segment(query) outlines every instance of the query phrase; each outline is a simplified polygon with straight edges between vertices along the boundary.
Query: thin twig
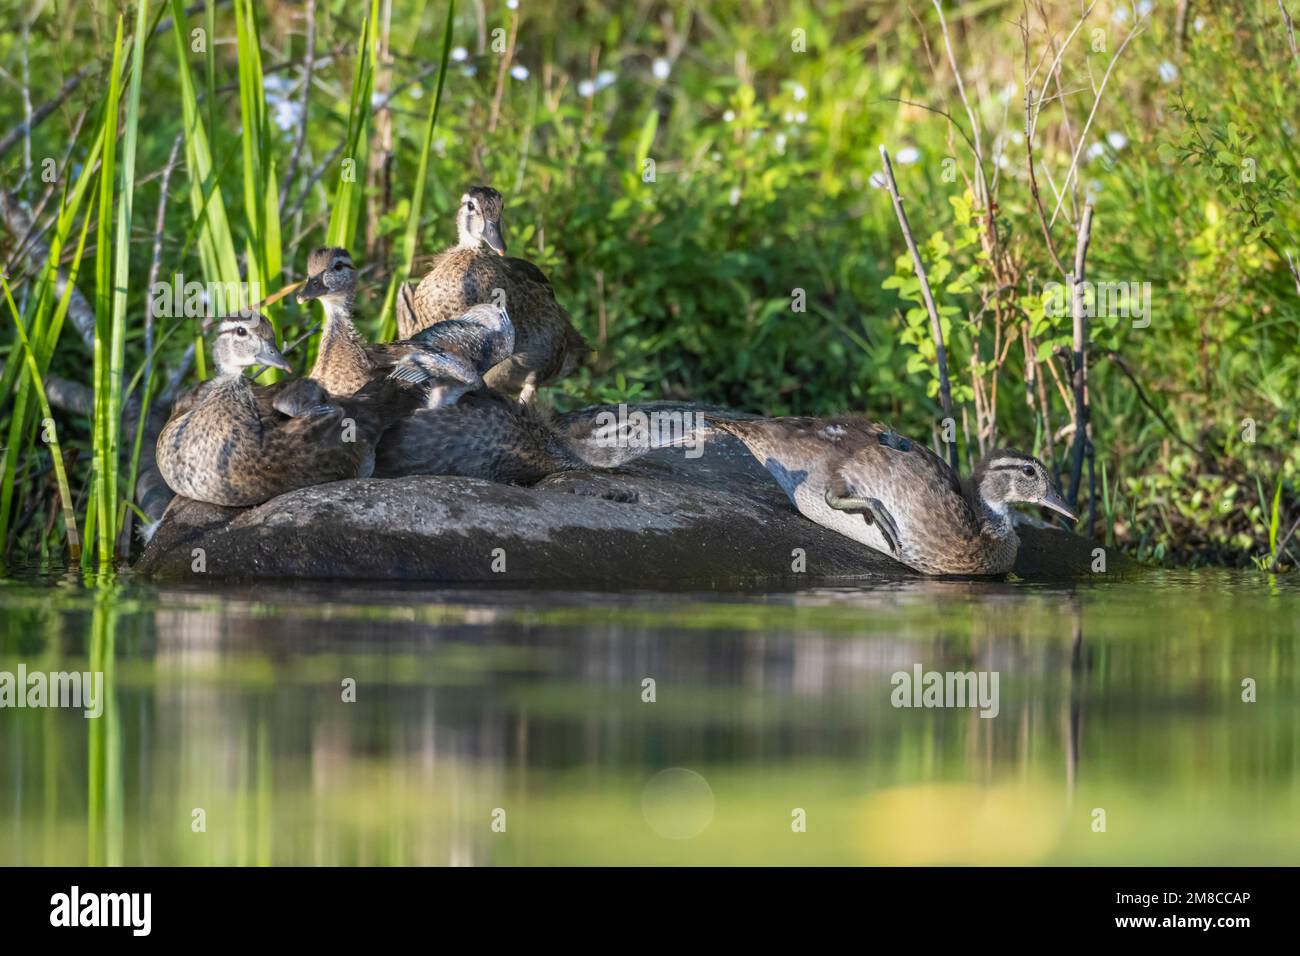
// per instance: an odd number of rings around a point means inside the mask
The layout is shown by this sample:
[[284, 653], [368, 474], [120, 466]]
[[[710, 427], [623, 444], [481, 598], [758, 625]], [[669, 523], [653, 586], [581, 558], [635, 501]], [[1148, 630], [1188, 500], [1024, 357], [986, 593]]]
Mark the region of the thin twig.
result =
[[1092, 108], [1078, 139], [1067, 175], [1062, 187], [1062, 195], [1058, 200], [1049, 224], [1054, 224], [1064, 197], [1064, 191], [1068, 189], [1076, 174], [1080, 155], [1089, 130], [1097, 113], [1108, 80], [1116, 64], [1129, 43], [1141, 30], [1146, 22], [1147, 14], [1138, 21], [1126, 36], [1109, 63], [1097, 91]]
[[1286, 30], [1293, 59], [1295, 63], [1298, 75], [1300, 75], [1300, 49], [1297, 48], [1297, 43], [1293, 21], [1291, 16], [1285, 7], [1282, 0], [1278, 0], [1278, 4]]
[[[952, 418], [952, 400], [942, 328], [939, 316], [928, 281], [924, 265], [910, 227], [897, 186], [890, 157], [886, 148], [881, 144], [880, 151], [883, 162], [886, 184], [918, 277], [924, 303], [930, 316], [938, 368], [941, 402], [945, 418]], [[947, 442], [949, 462], [954, 473], [959, 472], [956, 441]]]
[[309, 95], [315, 58], [315, 0], [307, 0], [305, 13], [306, 21], [306, 45], [303, 65], [302, 86], [299, 101], [299, 127], [279, 196], [278, 208], [283, 209], [288, 199], [289, 191], [295, 177], [306, 138]]
[[16, 143], [24, 137], [52, 113], [66, 100], [82, 81], [98, 64], [92, 64], [84, 67], [66, 80], [55, 96], [32, 111], [31, 117], [7, 132], [0, 140], [0, 158]]
[[1069, 500], [1071, 507], [1077, 507], [1085, 448], [1088, 443], [1090, 411], [1088, 406], [1086, 361], [1087, 355], [1088, 325], [1084, 299], [1084, 285], [1086, 270], [1086, 259], [1090, 238], [1093, 209], [1090, 203], [1085, 206], [1077, 237], [1074, 265], [1074, 274], [1070, 276], [1073, 329], [1073, 357], [1072, 380], [1075, 404], [1075, 430], [1073, 438]]

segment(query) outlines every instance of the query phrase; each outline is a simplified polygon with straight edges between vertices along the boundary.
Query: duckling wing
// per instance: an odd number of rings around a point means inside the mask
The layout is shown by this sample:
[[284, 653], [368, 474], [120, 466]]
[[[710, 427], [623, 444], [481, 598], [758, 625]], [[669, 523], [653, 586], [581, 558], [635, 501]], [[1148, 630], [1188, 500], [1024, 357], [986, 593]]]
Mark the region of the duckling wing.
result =
[[514, 336], [512, 328], [496, 329], [463, 318], [441, 322], [429, 327], [411, 339], [411, 343], [422, 347], [459, 355], [471, 363], [480, 375], [500, 362], [506, 360], [514, 351]]

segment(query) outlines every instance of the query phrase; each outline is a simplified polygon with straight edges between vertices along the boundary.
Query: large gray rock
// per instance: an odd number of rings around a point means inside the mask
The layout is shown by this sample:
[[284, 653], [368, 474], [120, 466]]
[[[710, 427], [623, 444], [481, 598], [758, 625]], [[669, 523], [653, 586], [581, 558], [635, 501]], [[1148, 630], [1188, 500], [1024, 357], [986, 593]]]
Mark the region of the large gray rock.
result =
[[[734, 438], [710, 439], [701, 458], [688, 458], [682, 449], [660, 450], [618, 471], [565, 473], [528, 488], [453, 477], [352, 480], [300, 489], [250, 509], [232, 509], [177, 498], [136, 566], [139, 572], [159, 580], [326, 578], [505, 583], [554, 587], [736, 586], [870, 577], [895, 579], [916, 574], [886, 556], [814, 524], [800, 516], [767, 473]], [[1024, 527], [1017, 573], [1025, 576], [1067, 578], [1090, 575], [1095, 543], [1060, 531]], [[1106, 555], [1108, 576], [1133, 569], [1132, 563], [1115, 553]], [[796, 549], [802, 550], [804, 571], [796, 571]]]

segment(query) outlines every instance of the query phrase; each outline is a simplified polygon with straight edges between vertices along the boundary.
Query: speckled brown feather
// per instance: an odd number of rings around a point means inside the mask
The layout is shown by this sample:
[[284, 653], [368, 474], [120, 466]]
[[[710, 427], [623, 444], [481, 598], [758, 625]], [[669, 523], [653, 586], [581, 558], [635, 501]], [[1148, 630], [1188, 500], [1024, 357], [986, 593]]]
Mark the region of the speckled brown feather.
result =
[[407, 475], [452, 475], [518, 484], [531, 484], [550, 474], [587, 466], [571, 449], [562, 436], [539, 412], [490, 392], [482, 391], [463, 396], [456, 404], [437, 409], [422, 410], [395, 424], [379, 444], [376, 452], [375, 477], [399, 477]]
[[499, 256], [488, 250], [453, 246], [436, 257], [429, 272], [420, 282], [413, 295], [414, 317], [405, 328], [399, 326], [399, 334], [406, 339], [437, 323], [456, 318], [472, 305], [493, 301], [495, 288], [504, 290], [504, 305], [514, 323], [516, 339], [514, 356], [485, 376], [490, 386], [511, 395], [519, 392], [532, 373], [538, 386], [560, 379], [577, 368], [592, 350], [573, 326], [569, 313], [558, 303], [553, 288], [539, 268], [524, 259]]
[[[353, 399], [329, 402], [300, 417], [289, 417], [272, 406], [295, 381], [264, 389], [239, 376], [206, 382], [178, 403], [158, 439], [157, 461], [165, 482], [178, 494], [219, 505], [248, 507], [299, 487], [369, 475], [373, 469], [375, 443], [394, 419], [408, 411], [420, 401], [420, 391], [398, 383], [376, 382]], [[316, 387], [321, 399], [328, 398]], [[350, 428], [353, 440], [346, 440]]]
[[783, 418], [739, 421], [712, 419], [711, 425], [740, 439], [755, 458], [772, 473], [800, 512], [812, 520], [888, 554], [892, 553], [880, 530], [861, 515], [834, 509], [824, 501], [828, 488], [839, 497], [877, 498], [894, 519], [900, 533], [898, 561], [927, 574], [1002, 574], [1012, 567], [1018, 543], [1009, 522], [977, 513], [964, 488], [947, 464], [923, 444], [901, 437], [881, 424], [851, 416], [839, 418]]
[[380, 442], [376, 454], [375, 477], [397, 477], [409, 475], [454, 475], [515, 484], [532, 484], [549, 475], [564, 471], [614, 469], [655, 449], [685, 445], [695, 439], [695, 431], [636, 437], [583, 420], [562, 429], [534, 407], [508, 399], [482, 388], [463, 396], [453, 405], [421, 410], [396, 423]]

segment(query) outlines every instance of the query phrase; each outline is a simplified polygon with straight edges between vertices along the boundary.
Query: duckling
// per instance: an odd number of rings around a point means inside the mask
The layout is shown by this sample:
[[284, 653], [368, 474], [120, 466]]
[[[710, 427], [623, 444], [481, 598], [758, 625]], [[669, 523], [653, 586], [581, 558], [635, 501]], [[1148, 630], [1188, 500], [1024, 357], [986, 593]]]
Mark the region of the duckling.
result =
[[308, 379], [284, 382], [263, 391], [243, 375], [245, 368], [267, 366], [289, 371], [291, 367], [276, 347], [271, 322], [256, 312], [222, 319], [212, 348], [216, 375], [179, 401], [157, 441], [157, 464], [166, 483], [176, 494], [222, 506], [252, 506], [295, 488], [342, 479], [369, 476], [373, 470], [375, 444], [390, 422], [420, 405], [424, 393], [398, 376], [373, 382], [352, 399], [333, 400], [320, 385]]
[[915, 570], [932, 575], [1000, 575], [1012, 569], [1019, 543], [1008, 508], [1015, 502], [1038, 504], [1077, 520], [1037, 458], [1012, 449], [994, 450], [984, 457], [968, 480], [962, 481], [941, 458], [921, 444], [860, 417], [828, 418], [783, 418], [741, 421], [710, 418], [710, 425], [740, 439], [754, 457], [766, 467], [802, 514], [815, 522], [890, 555]]
[[318, 352], [310, 377], [321, 384], [332, 396], [352, 395], [373, 379], [388, 372], [404, 358], [419, 350], [444, 353], [464, 364], [461, 374], [479, 376], [511, 355], [515, 341], [514, 328], [506, 311], [490, 304], [477, 305], [404, 341], [389, 343], [369, 343], [352, 322], [358, 283], [357, 271], [347, 250], [336, 247], [321, 247], [309, 254], [307, 281], [297, 297], [300, 304], [318, 298], [324, 307], [325, 321]]
[[[686, 445], [695, 440], [695, 432], [632, 436], [621, 426], [592, 427], [584, 421], [562, 430], [536, 408], [482, 388], [461, 392], [453, 402], [439, 401], [439, 382], [445, 389], [454, 378], [455, 370], [440, 366], [441, 356], [412, 355], [409, 365], [423, 368], [430, 382], [427, 406], [395, 424], [377, 446], [374, 476], [441, 475], [472, 477], [503, 483], [529, 485], [558, 472], [616, 468], [656, 449]], [[405, 370], [411, 382], [419, 379]]]
[[503, 196], [492, 187], [475, 186], [463, 195], [457, 212], [458, 244], [439, 254], [411, 297], [403, 291], [398, 312], [398, 333], [406, 339], [431, 326], [458, 317], [468, 306], [491, 301], [502, 293], [515, 323], [516, 339], [515, 353], [484, 376], [490, 388], [531, 401], [538, 387], [567, 376], [578, 367], [592, 349], [573, 326], [568, 312], [559, 304], [549, 280], [532, 262], [507, 255], [501, 227]]

